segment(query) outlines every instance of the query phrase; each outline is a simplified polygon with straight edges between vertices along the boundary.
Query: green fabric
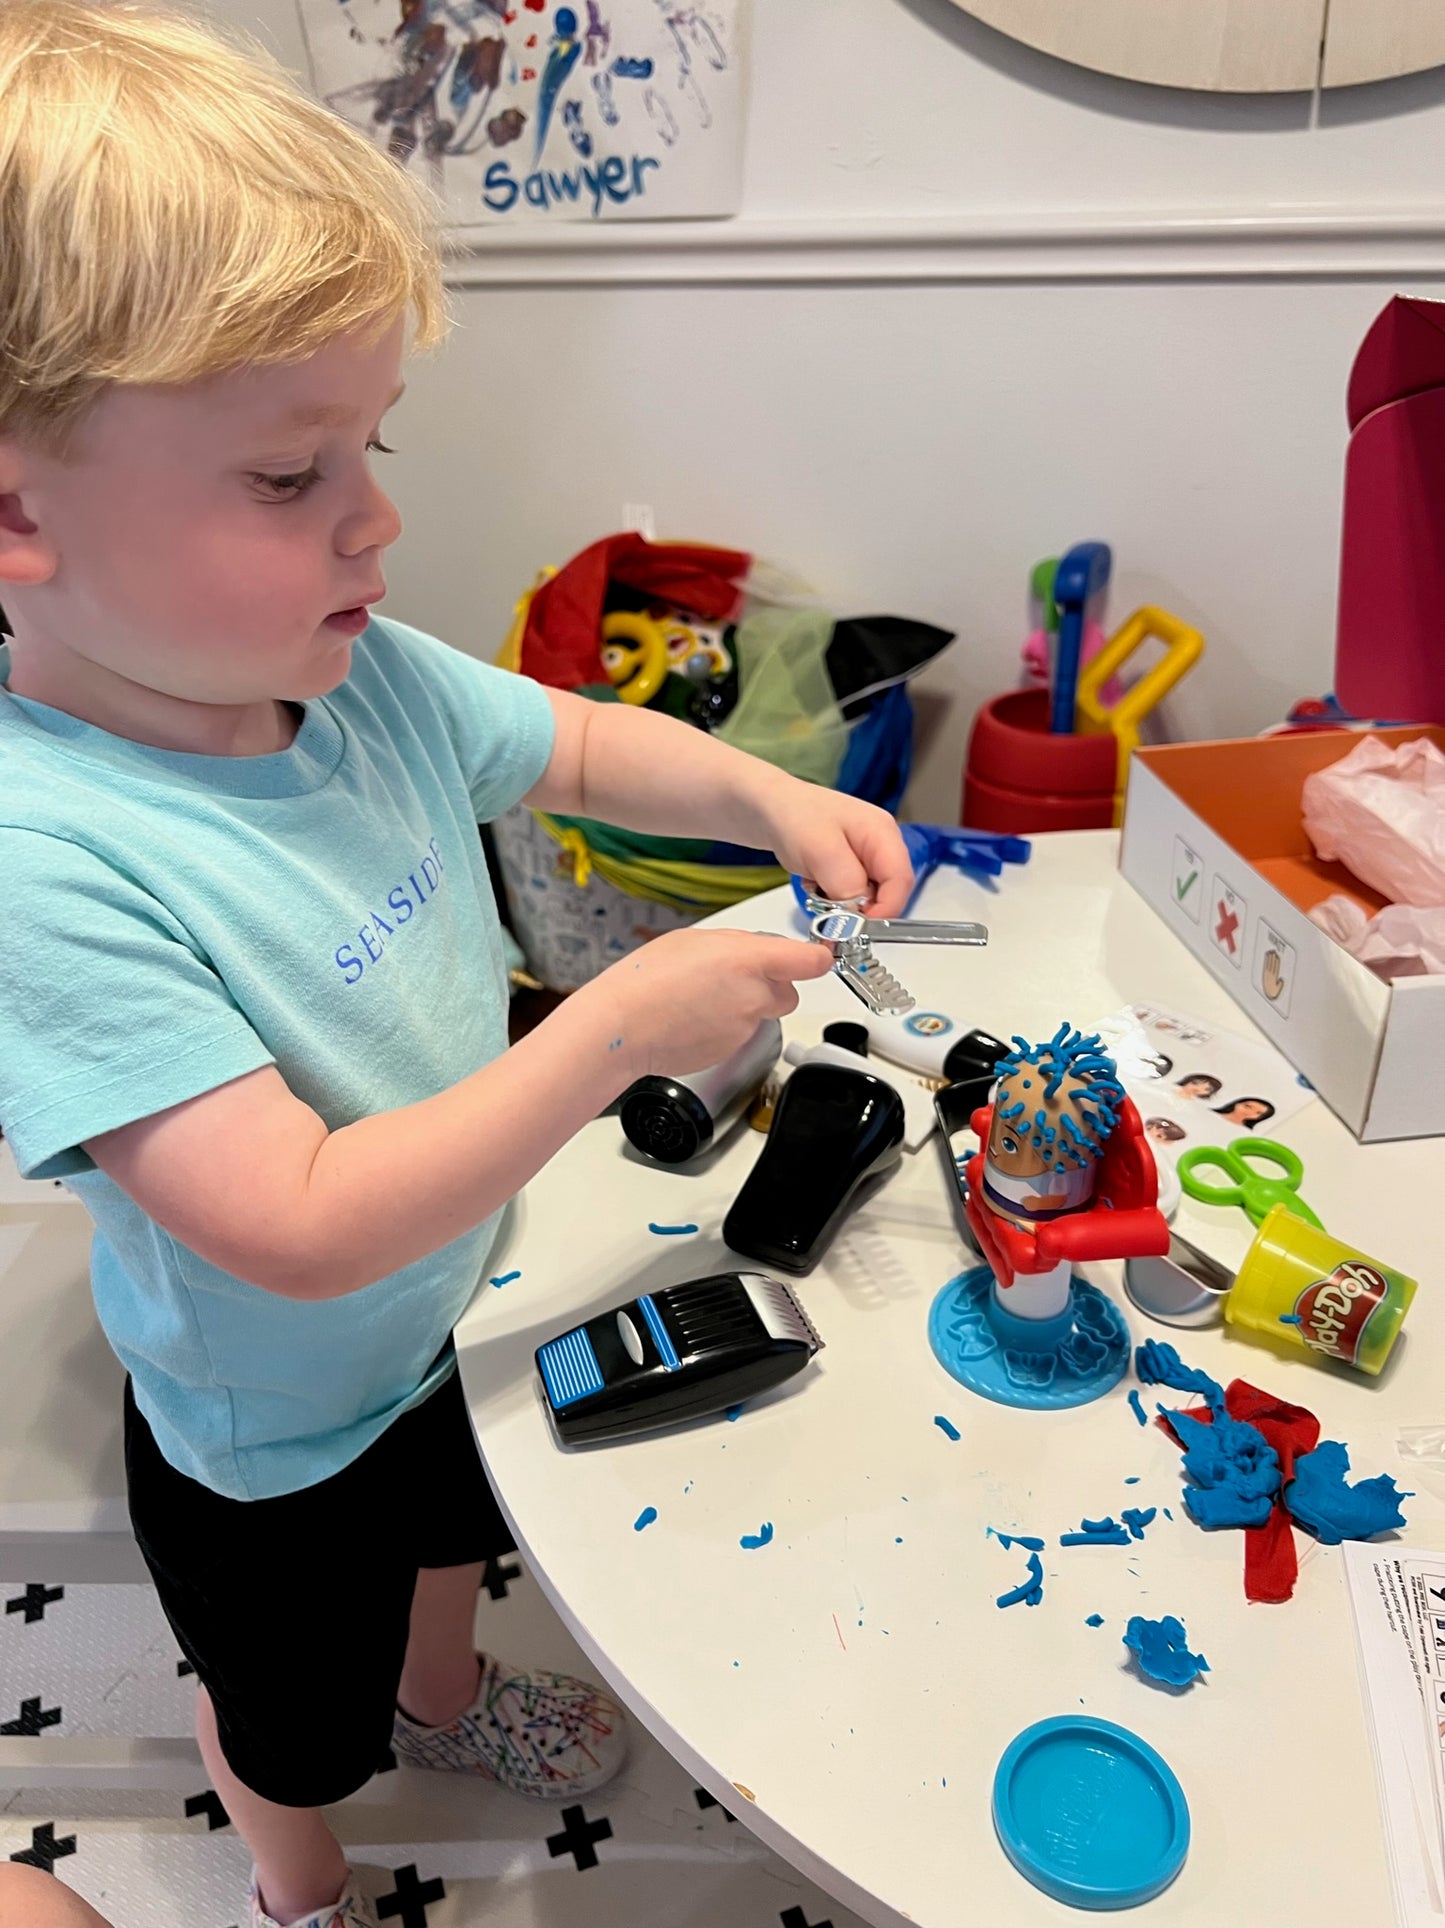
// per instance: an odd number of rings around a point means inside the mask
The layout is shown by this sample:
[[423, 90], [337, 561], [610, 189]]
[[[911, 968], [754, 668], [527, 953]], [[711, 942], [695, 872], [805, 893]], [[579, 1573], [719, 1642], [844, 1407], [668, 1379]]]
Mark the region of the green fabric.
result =
[[802, 779], [830, 788], [835, 784], [847, 748], [848, 732], [827, 671], [826, 654], [834, 629], [834, 619], [826, 610], [764, 607], [749, 615], [738, 625], [733, 641], [739, 672], [739, 698], [734, 710], [715, 732], [718, 738]]

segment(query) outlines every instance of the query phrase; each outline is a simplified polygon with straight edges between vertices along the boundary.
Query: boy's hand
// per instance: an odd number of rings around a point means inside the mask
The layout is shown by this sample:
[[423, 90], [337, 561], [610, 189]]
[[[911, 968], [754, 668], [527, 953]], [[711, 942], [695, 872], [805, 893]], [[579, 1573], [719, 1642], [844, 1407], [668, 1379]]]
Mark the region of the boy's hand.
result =
[[913, 883], [912, 866], [894, 818], [878, 806], [773, 772], [774, 780], [767, 785], [757, 805], [767, 832], [767, 841], [783, 865], [818, 896], [843, 903], [861, 900], [864, 914], [886, 918], [900, 916], [907, 903]]
[[592, 1002], [604, 1014], [609, 1049], [619, 1051], [630, 1076], [685, 1074], [718, 1064], [743, 1045], [765, 1018], [786, 1016], [799, 1003], [793, 981], [824, 976], [834, 961], [824, 945], [789, 938], [741, 931], [686, 929], [654, 938], [637, 954], [619, 961], [576, 993], [570, 1003]]

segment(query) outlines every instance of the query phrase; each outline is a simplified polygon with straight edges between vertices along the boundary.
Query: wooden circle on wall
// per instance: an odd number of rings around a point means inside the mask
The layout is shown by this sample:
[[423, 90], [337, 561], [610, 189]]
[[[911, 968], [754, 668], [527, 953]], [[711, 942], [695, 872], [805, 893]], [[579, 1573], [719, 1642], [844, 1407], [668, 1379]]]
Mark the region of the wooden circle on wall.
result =
[[1141, 82], [1195, 90], [1248, 93], [1305, 91], [1389, 78], [1445, 64], [1445, 7], [1440, 0], [967, 0], [953, 0], [960, 8], [1020, 42], [1081, 66]]

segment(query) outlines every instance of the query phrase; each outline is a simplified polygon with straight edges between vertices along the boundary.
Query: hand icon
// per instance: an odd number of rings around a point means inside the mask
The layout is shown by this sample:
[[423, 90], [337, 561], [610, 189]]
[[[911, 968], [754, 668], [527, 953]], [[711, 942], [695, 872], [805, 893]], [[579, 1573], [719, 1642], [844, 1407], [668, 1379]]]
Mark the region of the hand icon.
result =
[[1261, 979], [1261, 989], [1270, 1001], [1277, 1001], [1285, 988], [1285, 981], [1282, 973], [1280, 956], [1277, 950], [1270, 948], [1266, 953], [1264, 958]]

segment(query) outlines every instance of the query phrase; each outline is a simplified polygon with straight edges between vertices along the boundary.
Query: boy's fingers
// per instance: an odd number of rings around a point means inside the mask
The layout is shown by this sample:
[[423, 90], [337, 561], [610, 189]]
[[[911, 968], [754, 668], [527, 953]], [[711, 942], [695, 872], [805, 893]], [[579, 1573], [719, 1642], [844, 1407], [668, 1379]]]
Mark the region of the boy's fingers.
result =
[[871, 904], [878, 915], [885, 917], [897, 916], [905, 907], [912, 889], [913, 871], [907, 848], [893, 820], [881, 814], [869, 818], [860, 828], [857, 840], [859, 853], [866, 867], [872, 891]]
[[839, 833], [834, 846], [817, 865], [817, 894], [830, 901], [842, 903], [868, 898], [871, 894], [871, 882], [864, 862], [843, 835]]
[[763, 975], [780, 983], [819, 977], [827, 973], [833, 962], [831, 952], [823, 944], [784, 937], [758, 934], [758, 966]]

